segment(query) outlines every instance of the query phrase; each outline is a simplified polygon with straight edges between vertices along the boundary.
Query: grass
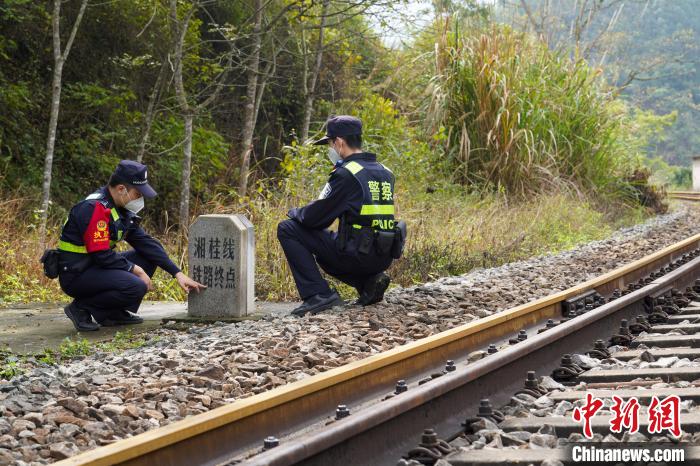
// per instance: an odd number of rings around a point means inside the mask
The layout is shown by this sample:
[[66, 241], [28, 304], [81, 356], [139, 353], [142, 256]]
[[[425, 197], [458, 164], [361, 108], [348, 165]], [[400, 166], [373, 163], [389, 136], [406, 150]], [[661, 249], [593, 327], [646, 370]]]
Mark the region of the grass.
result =
[[[409, 238], [404, 257], [393, 264], [389, 272], [395, 285], [410, 286], [444, 276], [466, 273], [476, 267], [490, 267], [544, 253], [569, 249], [581, 243], [606, 237], [615, 229], [642, 221], [646, 215], [642, 209], [633, 209], [627, 206], [607, 206], [607, 210], [597, 210], [587, 199], [563, 195], [541, 195], [526, 201], [512, 203], [505, 197], [497, 195], [482, 197], [459, 191], [415, 194], [399, 189], [397, 195], [398, 217], [406, 220], [409, 226]], [[276, 238], [276, 226], [292, 203], [277, 199], [259, 199], [248, 204], [248, 214], [256, 228], [257, 253], [256, 258], [256, 295], [263, 300], [284, 300], [299, 299], [282, 251]], [[240, 212], [240, 209], [227, 207], [222, 204], [211, 208], [217, 212]], [[353, 292], [346, 287], [336, 283], [344, 297], [353, 296]]]
[[[607, 237], [614, 229], [642, 221], [645, 215], [642, 210], [621, 206], [594, 206], [585, 198], [568, 195], [542, 195], [515, 203], [500, 195], [476, 196], [461, 191], [426, 193], [410, 193], [400, 189], [397, 194], [398, 216], [408, 222], [409, 238], [404, 258], [395, 262], [389, 272], [395, 284], [408, 286], [445, 276], [465, 273], [476, 267], [490, 267], [544, 253], [569, 249], [581, 243]], [[256, 230], [256, 294], [260, 300], [284, 301], [298, 299], [295, 286], [276, 236], [277, 223], [286, 217], [286, 210], [296, 203], [303, 204], [303, 196], [280, 199], [261, 196], [239, 207], [220, 200], [204, 207], [208, 212], [225, 213], [244, 213], [252, 220]], [[0, 268], [6, 272], [0, 276], [0, 305], [41, 301], [58, 302], [67, 300], [56, 282], [44, 278], [38, 259], [36, 232], [30, 231], [22, 234], [15, 221], [1, 225], [11, 231], [3, 240], [5, 253], [0, 258]], [[156, 290], [147, 295], [148, 300], [181, 300], [185, 298], [175, 281], [162, 271], [158, 271], [154, 279]], [[186, 269], [184, 254], [176, 234], [170, 232], [160, 237], [173, 257]], [[341, 286], [341, 291], [348, 297], [352, 295], [351, 290]], [[54, 238], [58, 236], [58, 227], [51, 229]]]
[[139, 334], [133, 334], [131, 330], [123, 332], [117, 332], [111, 340], [100, 342], [91, 342], [84, 338], [73, 339], [66, 337], [56, 349], [47, 348], [38, 354], [27, 356], [19, 356], [8, 350], [0, 350], [0, 379], [10, 379], [19, 375], [36, 365], [55, 365], [64, 363], [74, 359], [90, 355], [96, 352], [115, 353], [135, 348], [139, 348], [147, 344], [151, 344], [159, 340], [159, 336], [149, 337]]
[[599, 70], [589, 66], [583, 59], [560, 52], [553, 52], [547, 46], [530, 35], [514, 32], [504, 25], [493, 25], [488, 30], [464, 28], [443, 36], [436, 62], [438, 66], [437, 75], [431, 83], [431, 100], [427, 119], [433, 122], [432, 133], [442, 135], [446, 154], [452, 165], [455, 181], [494, 191], [502, 190], [512, 195], [525, 196], [535, 193], [569, 190], [604, 190], [620, 195], [619, 178], [628, 170], [635, 154], [633, 148], [624, 144], [629, 129], [623, 125], [624, 112], [619, 111], [614, 95], [606, 85]]
[[560, 195], [542, 196], [513, 205], [502, 197], [494, 196], [471, 203], [463, 199], [420, 199], [402, 207], [402, 216], [411, 219], [411, 240], [408, 244], [405, 259], [394, 264], [392, 271], [401, 285], [408, 286], [445, 276], [463, 274], [477, 267], [491, 267], [545, 253], [566, 250], [582, 243], [607, 237], [615, 228], [634, 223], [642, 218], [641, 212], [629, 211], [617, 221], [611, 213], [607, 215], [596, 210], [585, 200]]
[[[0, 268], [3, 272], [0, 276], [0, 306], [4, 303], [54, 301], [58, 298], [55, 287], [51, 287], [51, 281], [44, 278], [39, 261], [40, 254], [38, 249], [36, 231], [26, 226], [33, 223], [31, 217], [25, 213], [32, 211], [32, 206], [37, 204], [35, 199], [16, 195], [18, 193], [8, 193], [4, 196], [0, 196], [0, 229], [3, 233], [0, 237]], [[55, 235], [56, 228], [54, 228], [50, 235]]]
[[0, 379], [10, 379], [23, 373], [23, 369], [20, 367], [20, 363], [19, 358], [11, 353], [3, 350], [0, 354]]

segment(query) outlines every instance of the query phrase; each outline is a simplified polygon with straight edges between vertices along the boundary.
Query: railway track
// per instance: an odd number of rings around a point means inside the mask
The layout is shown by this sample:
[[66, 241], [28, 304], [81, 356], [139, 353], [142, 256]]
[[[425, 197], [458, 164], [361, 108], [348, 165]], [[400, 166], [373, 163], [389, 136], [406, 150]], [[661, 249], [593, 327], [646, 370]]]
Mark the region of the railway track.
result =
[[[700, 464], [700, 411], [694, 407], [700, 400], [700, 304], [700, 279], [684, 293], [672, 288], [666, 288], [645, 297], [645, 313], [639, 315], [633, 323], [626, 319], [620, 320], [620, 329], [606, 341], [599, 339], [591, 343], [586, 354], [565, 354], [557, 368], [547, 377], [538, 378], [535, 371], [528, 372], [523, 384], [507, 405], [498, 410], [493, 407], [489, 399], [482, 399], [478, 411], [463, 423], [464, 430], [446, 442], [429, 429], [424, 432], [420, 443], [397, 462], [399, 466], [433, 464], [440, 459], [443, 466], [475, 466], [549, 464], [578, 464], [584, 460], [589, 464]], [[601, 449], [623, 450], [631, 448], [639, 455], [649, 454], [641, 463], [597, 460], [590, 455]], [[660, 429], [659, 408], [669, 397], [678, 397], [676, 415], [678, 432], [671, 433], [673, 425], [669, 423], [666, 429]], [[591, 401], [598, 402], [603, 413], [591, 418], [589, 438], [583, 435], [583, 426], [572, 418], [573, 410], [584, 410], [592, 406]], [[610, 427], [614, 412], [613, 405], [623, 414], [626, 406], [635, 409], [636, 428], [631, 418], [613, 434]], [[665, 460], [653, 461], [653, 450], [664, 447]], [[588, 450], [588, 459], [582, 456], [583, 447]], [[578, 446], [577, 457], [573, 453], [573, 446]]]
[[[700, 276], [700, 234], [570, 289], [312, 377], [228, 405], [65, 460], [61, 464], [312, 464], [394, 464], [414, 450], [430, 445], [437, 438], [452, 441], [468, 438], [463, 424], [481, 410], [489, 410], [481, 401], [488, 398], [490, 406], [502, 406], [520, 389], [527, 374], [536, 370], [535, 376], [547, 375], [560, 368], [562, 355], [589, 351], [596, 340], [609, 341], [610, 337], [617, 334], [623, 319], [632, 322], [657, 304], [680, 297], [669, 296], [673, 289], [684, 290]], [[685, 336], [692, 348], [696, 341], [692, 335]], [[440, 456], [448, 456], [450, 450], [446, 447]]]

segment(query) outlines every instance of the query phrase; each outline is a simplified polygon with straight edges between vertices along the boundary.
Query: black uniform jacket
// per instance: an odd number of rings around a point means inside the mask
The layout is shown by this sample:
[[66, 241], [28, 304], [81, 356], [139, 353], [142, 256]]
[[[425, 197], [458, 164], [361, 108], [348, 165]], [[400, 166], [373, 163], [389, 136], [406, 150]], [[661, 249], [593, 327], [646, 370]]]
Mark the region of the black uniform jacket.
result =
[[353, 161], [359, 161], [376, 162], [376, 154], [363, 152], [352, 155], [336, 165], [330, 176], [328, 181], [319, 198], [303, 207], [290, 209], [287, 216], [312, 229], [326, 229], [337, 219], [347, 213], [357, 216], [360, 212], [363, 200], [363, 189], [355, 178], [343, 165]]
[[179, 268], [169, 257], [161, 243], [145, 232], [139, 224], [140, 217], [125, 209], [116, 207], [107, 187], [104, 186], [74, 206], [71, 210], [61, 233], [59, 245], [62, 263], [69, 264], [84, 261], [86, 253], [90, 258], [92, 265], [107, 269], [120, 269], [131, 272], [135, 265], [112, 249], [118, 241], [124, 240], [134, 248], [143, 258], [160, 267], [173, 276], [180, 272]]

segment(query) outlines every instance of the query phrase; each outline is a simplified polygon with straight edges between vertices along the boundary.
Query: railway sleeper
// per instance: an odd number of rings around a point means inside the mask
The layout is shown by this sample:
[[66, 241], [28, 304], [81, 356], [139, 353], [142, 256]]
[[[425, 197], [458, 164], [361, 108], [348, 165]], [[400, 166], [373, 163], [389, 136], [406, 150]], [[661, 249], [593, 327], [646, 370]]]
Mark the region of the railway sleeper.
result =
[[682, 315], [669, 316], [668, 323], [673, 323], [677, 322], [688, 321], [691, 323], [700, 323], [700, 314], [680, 314]]
[[583, 391], [579, 390], [557, 391], [548, 394], [549, 398], [556, 403], [562, 401], [568, 401], [573, 402], [579, 400], [586, 400], [586, 393], [590, 393], [596, 398], [605, 398], [610, 399], [614, 396], [624, 399], [635, 398], [643, 405], [648, 405], [654, 395], [661, 399], [671, 395], [677, 395], [683, 400], [687, 400], [700, 401], [700, 387], [693, 387], [691, 388], [678, 388], [638, 389], [596, 389]]
[[616, 352], [614, 356], [616, 359], [624, 361], [641, 357], [644, 352], [646, 357], [650, 357], [655, 360], [662, 357], [668, 357], [677, 356], [679, 359], [684, 358], [693, 359], [700, 358], [700, 348], [666, 348], [662, 349], [626, 350]]
[[[567, 437], [573, 433], [581, 434], [581, 424], [568, 417], [556, 416], [548, 416], [546, 417], [512, 418], [500, 423], [498, 427], [505, 432], [522, 431], [533, 432], [537, 432], [544, 426], [550, 426], [554, 429], [555, 435], [560, 438]], [[602, 414], [598, 414], [591, 419], [591, 427], [593, 432], [605, 435], [610, 434], [610, 421], [613, 416]], [[696, 413], [684, 413], [682, 418], [683, 420], [682, 428], [685, 433], [693, 433], [700, 432], [700, 414]], [[646, 432], [649, 426], [649, 420], [644, 416], [640, 416], [639, 421], [639, 432]]]
[[700, 334], [694, 334], [692, 335], [652, 335], [640, 337], [630, 342], [629, 347], [631, 348], [635, 348], [640, 345], [644, 344], [647, 348], [652, 347], [666, 348], [673, 347], [681, 347], [700, 348]]
[[692, 381], [700, 379], [700, 367], [682, 367], [678, 368], [656, 368], [634, 369], [596, 370], [587, 371], [578, 376], [578, 381], [589, 382], [632, 381], [638, 379], [653, 378], [662, 380], [665, 382]]

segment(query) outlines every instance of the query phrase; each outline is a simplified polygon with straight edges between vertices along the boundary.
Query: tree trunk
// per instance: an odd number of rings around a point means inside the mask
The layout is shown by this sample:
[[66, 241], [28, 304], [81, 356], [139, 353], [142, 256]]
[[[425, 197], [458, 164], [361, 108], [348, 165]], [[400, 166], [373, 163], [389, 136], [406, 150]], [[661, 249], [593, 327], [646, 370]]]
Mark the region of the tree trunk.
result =
[[183, 65], [185, 40], [190, 21], [202, 3], [196, 1], [192, 3], [190, 9], [181, 21], [177, 18], [177, 0], [170, 0], [170, 10], [171, 32], [175, 41], [173, 54], [174, 62], [174, 81], [176, 98], [183, 115], [184, 123], [183, 155], [179, 220], [181, 231], [187, 233], [190, 217], [190, 193], [192, 166], [192, 154], [193, 120], [200, 111], [215, 101], [222, 87], [221, 83], [224, 81], [231, 66], [231, 56], [228, 57], [226, 70], [219, 76], [216, 89], [207, 99], [196, 105], [192, 105], [188, 100], [187, 90], [185, 88], [183, 74]]
[[328, 9], [330, 4], [330, 0], [324, 0], [322, 8], [321, 19], [315, 60], [314, 67], [311, 77], [311, 80], [308, 86], [305, 100], [303, 121], [302, 125], [301, 140], [303, 142], [307, 140], [309, 131], [311, 115], [313, 111], [313, 105], [317, 80], [321, 70], [323, 51], [323, 37], [326, 24]]
[[254, 109], [254, 115], [253, 120], [257, 121], [258, 116], [266, 86], [269, 78], [275, 74], [276, 72], [277, 59], [282, 50], [284, 50], [284, 44], [275, 50], [273, 41], [273, 50], [271, 55], [271, 59], [263, 74], [257, 87], [257, 94]]
[[184, 117], [185, 129], [183, 151], [182, 181], [181, 188], [180, 211], [180, 224], [183, 231], [187, 231], [189, 226], [189, 216], [190, 184], [191, 172], [192, 150], [193, 120], [193, 113], [187, 112]]
[[190, 18], [198, 5], [193, 5], [192, 9], [188, 12], [180, 23], [177, 17], [177, 0], [170, 0], [171, 31], [175, 40], [174, 49], [174, 79], [176, 98], [183, 114], [184, 126], [183, 159], [181, 181], [181, 190], [179, 220], [181, 232], [187, 232], [189, 225], [189, 206], [192, 146], [192, 139], [194, 112], [187, 99], [187, 93], [184, 86], [183, 71], [183, 49]]
[[155, 108], [159, 100], [162, 83], [167, 70], [167, 60], [163, 60], [160, 70], [150, 96], [144, 123], [144, 127], [137, 155], [137, 162], [142, 163], [146, 148], [150, 138], [150, 133], [153, 121], [156, 113]]
[[60, 59], [55, 62], [52, 84], [52, 96], [51, 109], [47, 140], [42, 189], [41, 216], [40, 231], [41, 249], [45, 249], [46, 239], [46, 227], [47, 223], [50, 198], [50, 192], [52, 177], [52, 167], [54, 154], [57, 124], [60, 106], [61, 88], [63, 61]]
[[241, 197], [246, 195], [247, 191], [250, 161], [252, 150], [252, 143], [255, 127], [255, 103], [256, 101], [262, 37], [261, 33], [262, 19], [263, 0], [255, 0], [255, 19], [253, 33], [253, 47], [248, 68], [248, 75], [246, 93], [246, 101], [244, 109], [244, 122], [243, 126], [241, 148], [242, 152], [240, 157], [241, 163], [238, 193]]
[[62, 85], [62, 74], [63, 66], [69, 54], [87, 5], [88, 0], [83, 0], [66, 45], [65, 50], [61, 51], [60, 24], [60, 12], [61, 0], [54, 0], [52, 23], [52, 32], [54, 63], [52, 86], [52, 97], [50, 118], [48, 130], [43, 178], [42, 191], [40, 226], [39, 232], [40, 248], [44, 250], [46, 243], [46, 233], [52, 176], [52, 169], [54, 154], [57, 125], [60, 107], [60, 101]]

